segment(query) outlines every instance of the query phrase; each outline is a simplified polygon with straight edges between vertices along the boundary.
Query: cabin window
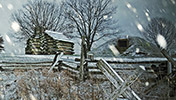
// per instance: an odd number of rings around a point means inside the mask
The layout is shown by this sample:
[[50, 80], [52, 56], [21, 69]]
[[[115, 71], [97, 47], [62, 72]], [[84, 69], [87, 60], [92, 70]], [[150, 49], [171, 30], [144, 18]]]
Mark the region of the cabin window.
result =
[[119, 40], [118, 43], [119, 47], [127, 47], [128, 45], [127, 40]]

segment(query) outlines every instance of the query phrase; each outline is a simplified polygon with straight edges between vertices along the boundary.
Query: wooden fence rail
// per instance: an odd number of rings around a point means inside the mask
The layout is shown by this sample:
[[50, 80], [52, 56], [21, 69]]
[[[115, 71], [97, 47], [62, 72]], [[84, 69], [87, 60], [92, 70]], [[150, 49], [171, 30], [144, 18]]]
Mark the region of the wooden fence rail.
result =
[[[5, 67], [12, 68], [13, 66], [13, 70], [15, 68], [22, 67], [26, 68], [30, 67], [42, 67], [40, 68], [47, 67], [51, 67], [53, 62], [54, 56], [52, 55], [40, 55], [35, 56], [25, 55], [22, 56], [22, 55], [19, 56], [17, 55], [13, 56], [4, 56], [0, 58], [0, 67], [5, 68]], [[110, 64], [158, 64], [163, 63], [167, 61], [167, 59], [163, 58], [127, 58], [115, 58], [105, 57], [105, 60]], [[63, 57], [58, 61], [64, 63], [60, 65], [56, 64], [56, 66], [60, 66], [64, 67], [61, 69], [69, 69], [69, 71], [78, 72], [79, 72], [80, 64], [80, 58], [79, 58], [75, 56], [67, 56], [63, 55]], [[99, 58], [104, 58], [102, 57], [97, 57], [93, 59], [85, 59], [86, 62], [88, 62], [88, 70], [90, 74], [102, 74], [102, 73], [98, 67], [96, 67], [96, 63], [101, 59]], [[133, 67], [113, 67], [114, 70], [117, 71], [130, 70], [128, 71], [137, 69], [134, 67]], [[153, 72], [150, 66], [147, 66], [146, 69], [151, 71], [150, 72], [150, 73], [154, 73]]]
[[[122, 86], [122, 88], [121, 88], [123, 92], [118, 92], [121, 93], [125, 98], [132, 99], [134, 96], [136, 99], [137, 100], [141, 100], [137, 94], [129, 87], [128, 86], [127, 82], [125, 83], [125, 82], [120, 76], [120, 75], [115, 72], [115, 71], [105, 60], [101, 59], [97, 64], [98, 67], [102, 72], [109, 80], [116, 88], [117, 89], [119, 90], [120, 88], [118, 87]], [[123, 84], [126, 84], [124, 88], [124, 85]]]
[[[107, 63], [112, 64], [149, 64], [154, 63], [159, 64], [160, 63], [167, 62], [167, 60], [163, 58], [124, 58], [120, 59], [119, 57], [119, 59], [113, 58], [115, 59], [111, 58], [105, 58], [105, 61], [106, 59]], [[101, 59], [104, 59], [103, 57], [101, 58], [96, 58], [93, 60], [89, 59], [85, 59], [87, 62], [96, 63]], [[75, 58], [75, 61], [78, 62], [80, 61], [80, 58]]]
[[[1, 62], [0, 63], [0, 67], [7, 68], [7, 67], [9, 68], [13, 68], [24, 67], [25, 70], [25, 68], [38, 67], [44, 68], [47, 67], [51, 67], [53, 62], [54, 61], [42, 61], [36, 62], [38, 61], [32, 62], [16, 62], [18, 61], [14, 62], [6, 62], [8, 61], [4, 62], [5, 61]], [[66, 69], [70, 71], [71, 72], [79, 72], [80, 63], [76, 61], [70, 60], [63, 60], [61, 59], [57, 62], [61, 62], [61, 64], [57, 63], [58, 64], [54, 65], [58, 67], [58, 69]], [[96, 66], [96, 62], [92, 61], [94, 62], [89, 62], [88, 65], [88, 70], [90, 74], [102, 74], [102, 73], [98, 67]], [[128, 71], [132, 70], [134, 70], [137, 68], [133, 67], [113, 67], [114, 70], [117, 71], [130, 70]], [[151, 69], [150, 67], [146, 67], [146, 69], [150, 70]], [[74, 67], [73, 65], [74, 63]]]
[[[112, 83], [116, 88], [116, 89], [112, 94], [110, 97], [115, 98], [119, 96], [120, 95], [124, 96], [126, 98], [130, 98], [130, 99], [134, 97], [138, 100], [141, 100], [137, 94], [130, 88], [130, 86], [136, 78], [132, 78], [134, 79], [131, 81], [127, 81], [122, 79], [119, 74], [117, 74], [118, 71], [122, 71], [126, 70], [127, 71], [135, 70], [138, 68], [136, 67], [113, 67], [109, 64], [159, 64], [167, 62], [167, 60], [163, 58], [149, 59], [151, 58], [145, 59], [140, 60], [140, 58], [128, 59], [122, 58], [124, 59], [116, 59], [112, 60], [108, 59], [102, 60], [104, 59], [95, 59], [91, 60], [89, 59], [85, 59], [85, 62], [88, 62], [88, 68], [89, 74], [94, 75], [104, 75], [108, 78], [105, 78]], [[48, 68], [52, 66], [53, 68], [56, 67], [60, 70], [64, 69], [67, 70], [76, 75], [78, 75], [80, 74], [80, 60], [79, 58], [71, 59], [65, 59], [67, 58], [60, 59], [56, 62], [55, 63], [53, 67], [53, 60], [51, 56], [49, 59], [45, 59], [44, 61], [39, 59], [39, 61], [38, 62], [36, 58], [31, 61], [30, 62], [31, 57], [28, 61], [22, 62], [23, 60], [20, 58], [16, 59], [18, 60], [12, 60], [14, 59], [8, 60], [0, 59], [0, 71], [2, 67], [3, 68], [9, 67], [10, 68], [17, 68], [22, 67], [26, 68], [35, 67], [39, 67], [41, 68], [48, 67]], [[151, 67], [149, 66], [144, 68], [148, 69], [146, 70], [151, 70]], [[139, 77], [134, 75], [133, 75], [132, 77]], [[150, 91], [149, 89], [146, 93], [149, 91]], [[80, 76], [76, 76], [78, 77]], [[116, 95], [117, 94], [119, 95]]]

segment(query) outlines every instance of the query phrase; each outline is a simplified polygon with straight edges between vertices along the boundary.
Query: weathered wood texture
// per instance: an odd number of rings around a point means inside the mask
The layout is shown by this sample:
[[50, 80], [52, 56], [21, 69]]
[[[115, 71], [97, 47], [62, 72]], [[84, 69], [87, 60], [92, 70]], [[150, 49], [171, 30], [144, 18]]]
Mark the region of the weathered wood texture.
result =
[[48, 72], [51, 72], [56, 65], [56, 63], [57, 65], [59, 61], [63, 55], [63, 53], [62, 51], [60, 55], [58, 54], [55, 55], [54, 60], [51, 67]]
[[[119, 86], [121, 86], [121, 84], [124, 84], [124, 80], [114, 71], [116, 70], [112, 70], [114, 69], [104, 60], [102, 58], [97, 64], [98, 67], [102, 72], [109, 80], [118, 90]], [[142, 100], [136, 95], [138, 94], [134, 93], [134, 91], [129, 88], [128, 87], [128, 91], [124, 91], [124, 93], [122, 95], [126, 98], [132, 99], [134, 97], [138, 100]]]
[[27, 47], [25, 49], [25, 53], [28, 54], [37, 54], [35, 55], [40, 54], [56, 54], [58, 52], [62, 52], [66, 55], [73, 55], [74, 53], [74, 43], [67, 41], [60, 40], [56, 40], [52, 37], [48, 35], [49, 34], [42, 32], [44, 33], [40, 32], [42, 33], [38, 33], [34, 34], [34, 36], [28, 39], [27, 42]]
[[80, 80], [85, 80], [88, 75], [87, 62], [86, 60], [87, 56], [86, 47], [85, 38], [83, 35], [82, 39], [81, 48], [81, 53], [80, 66], [79, 70], [80, 74]]
[[[105, 60], [108, 62], [106, 63], [115, 64], [150, 64], [154, 63], [159, 64], [163, 62], [166, 62], [166, 60], [157, 60], [159, 61], [153, 60], [148, 60], [136, 61], [132, 59], [129, 60], [131, 61], [125, 61], [121, 60], [123, 61], [117, 60], [107, 60], [109, 59]], [[86, 59], [87, 62], [92, 62], [96, 63], [101, 59], [97, 59], [95, 58], [94, 60]], [[78, 58], [76, 58], [75, 61], [80, 61], [80, 59]], [[103, 58], [103, 57], [102, 56], [102, 58]]]
[[[54, 55], [12, 55], [1, 55], [0, 58], [0, 67], [4, 68], [6, 67], [15, 69], [14, 68], [22, 67], [26, 68], [37, 67], [51, 67], [53, 59], [54, 59]], [[151, 59], [149, 58], [140, 58], [144, 60], [136, 60], [136, 58], [131, 59], [131, 58], [126, 59], [128, 60], [123, 60], [121, 61], [117, 59], [109, 58], [103, 58], [110, 64], [147, 64], [154, 64], [158, 65], [167, 61], [167, 59], [161, 58], [157, 59], [159, 58], [154, 59], [156, 58]], [[75, 68], [79, 73], [80, 63], [80, 59], [77, 58], [79, 57], [73, 56], [63, 55], [61, 61], [70, 66], [70, 68], [67, 68], [71, 71], [74, 70], [75, 72]], [[102, 75], [102, 73], [98, 67], [96, 67], [96, 64], [101, 57], [97, 57], [91, 60], [89, 59], [85, 59], [88, 63], [88, 70], [90, 75]], [[136, 70], [136, 67], [132, 67], [128, 66], [124, 67], [112, 66], [115, 71], [118, 72], [125, 71]], [[154, 73], [154, 69], [151, 68], [151, 66], [145, 66], [146, 70], [147, 68], [147, 73]], [[161, 75], [163, 75], [163, 71], [162, 73], [161, 71], [163, 67], [154, 67], [159, 68], [159, 71], [154, 74]], [[65, 66], [61, 64], [62, 66], [60, 67], [64, 67], [65, 70], [68, 66]], [[59, 64], [55, 65], [58, 66], [58, 65]], [[175, 69], [172, 70], [175, 71]], [[143, 63], [146, 62], [148, 63]], [[140, 59], [139, 57], [138, 59]], [[156, 70], [158, 70], [157, 68]]]

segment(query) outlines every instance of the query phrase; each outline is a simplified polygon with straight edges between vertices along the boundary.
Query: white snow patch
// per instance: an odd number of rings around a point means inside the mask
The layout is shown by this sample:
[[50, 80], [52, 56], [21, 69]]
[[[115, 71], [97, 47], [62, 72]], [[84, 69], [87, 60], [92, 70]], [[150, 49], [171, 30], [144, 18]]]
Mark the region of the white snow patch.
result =
[[102, 17], [105, 19], [107, 19], [109, 17], [106, 15]]
[[160, 34], [157, 35], [157, 40], [156, 38], [157, 42], [161, 48], [166, 49], [167, 45], [167, 43], [165, 39], [165, 37]]
[[146, 69], [144, 68], [146, 67], [142, 65], [138, 66], [143, 70], [145, 71]]
[[127, 40], [129, 37], [129, 35], [126, 35]]
[[138, 48], [136, 48], [136, 53], [139, 53], [140, 51], [140, 49]]

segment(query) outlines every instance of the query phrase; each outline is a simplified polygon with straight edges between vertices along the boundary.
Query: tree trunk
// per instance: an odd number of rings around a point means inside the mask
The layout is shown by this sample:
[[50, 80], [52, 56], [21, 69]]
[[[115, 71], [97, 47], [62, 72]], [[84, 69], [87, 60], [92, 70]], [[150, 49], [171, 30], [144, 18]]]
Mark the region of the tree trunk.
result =
[[91, 51], [91, 47], [89, 46], [87, 46], [87, 52]]
[[173, 64], [175, 68], [176, 66], [176, 62], [174, 60], [168, 53], [165, 49], [162, 49], [161, 52], [162, 53], [164, 57], [166, 57], [169, 62], [171, 62], [172, 66]]
[[86, 49], [87, 52], [91, 51], [91, 43], [87, 42]]

